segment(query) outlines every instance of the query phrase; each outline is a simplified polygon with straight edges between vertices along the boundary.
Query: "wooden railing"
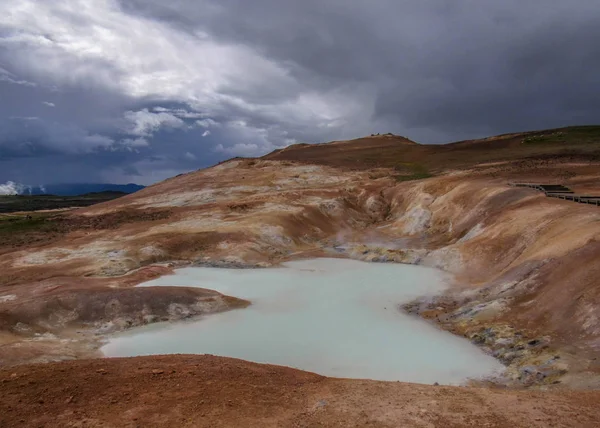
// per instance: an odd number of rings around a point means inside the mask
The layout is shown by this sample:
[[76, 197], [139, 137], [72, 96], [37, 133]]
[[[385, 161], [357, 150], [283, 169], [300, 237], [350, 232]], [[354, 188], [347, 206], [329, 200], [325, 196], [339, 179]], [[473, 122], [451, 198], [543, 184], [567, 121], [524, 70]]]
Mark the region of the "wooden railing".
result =
[[545, 193], [546, 196], [585, 204], [600, 206], [600, 196], [580, 195], [575, 194], [571, 189], [563, 185], [557, 184], [522, 183], [512, 183], [511, 181], [510, 185], [514, 187], [526, 187], [538, 190]]

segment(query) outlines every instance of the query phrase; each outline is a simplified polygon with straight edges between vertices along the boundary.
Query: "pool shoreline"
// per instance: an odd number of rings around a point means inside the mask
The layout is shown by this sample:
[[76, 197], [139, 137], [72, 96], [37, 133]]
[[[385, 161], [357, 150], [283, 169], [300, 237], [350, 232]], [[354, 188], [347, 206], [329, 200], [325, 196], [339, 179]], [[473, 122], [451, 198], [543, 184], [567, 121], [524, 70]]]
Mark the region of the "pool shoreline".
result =
[[[358, 274], [362, 274], [362, 272], [365, 268], [370, 269], [374, 272], [384, 272], [388, 276], [387, 280], [392, 281], [390, 289], [392, 291], [392, 295], [396, 292], [396, 297], [388, 297], [392, 300], [386, 300], [385, 316], [390, 316], [390, 311], [398, 312], [394, 319], [394, 322], [408, 316], [405, 311], [401, 310], [402, 305], [407, 303], [422, 295], [427, 295], [433, 297], [433, 295], [438, 294], [446, 290], [449, 285], [444, 282], [442, 286], [442, 276], [448, 276], [439, 271], [432, 268], [417, 267], [408, 265], [402, 266], [396, 263], [382, 264], [372, 264], [345, 258], [339, 258], [323, 258], [315, 259], [317, 264], [321, 262], [320, 269], [325, 269], [325, 275], [334, 275], [329, 271], [326, 270], [332, 265], [343, 265], [344, 269], [345, 269], [351, 266], [359, 266], [358, 270], [349, 275], [345, 272], [341, 274], [345, 280], [350, 280]], [[360, 375], [354, 376], [348, 376], [344, 369], [336, 368], [340, 371], [314, 370], [314, 366], [303, 366], [302, 363], [287, 363], [283, 360], [261, 359], [256, 357], [254, 358], [251, 357], [245, 358], [243, 354], [229, 354], [210, 351], [195, 351], [190, 353], [206, 353], [231, 357], [236, 358], [248, 359], [250, 361], [280, 365], [283, 365], [303, 370], [312, 371], [323, 375], [336, 377], [368, 379], [402, 381], [412, 382], [417, 381], [418, 373], [420, 371], [430, 371], [431, 367], [444, 366], [443, 362], [435, 363], [431, 363], [430, 366], [414, 366], [421, 368], [417, 369], [413, 369], [414, 373], [410, 373], [408, 378], [386, 378], [383, 374], [368, 375], [364, 376]], [[404, 274], [410, 273], [419, 275], [417, 273], [424, 275], [426, 273], [431, 276], [429, 280], [431, 281], [435, 278], [438, 282], [435, 286], [431, 285], [426, 286], [422, 284], [411, 285], [413, 288], [408, 297], [400, 298], [400, 286], [396, 283], [398, 279], [394, 274], [403, 270]], [[388, 351], [398, 352], [398, 350], [394, 351], [394, 347], [400, 345], [386, 342], [387, 339], [373, 339], [373, 332], [377, 332], [381, 329], [385, 330], [387, 327], [385, 323], [372, 330], [356, 324], [353, 328], [357, 329], [358, 334], [363, 334], [363, 340], [368, 342], [373, 340], [380, 345], [373, 345], [376, 346], [382, 347], [384, 342], [386, 347], [389, 347]], [[453, 347], [458, 346], [458, 349], [465, 345], [458, 345], [452, 341], [458, 339], [428, 322], [419, 318], [415, 318], [416, 326], [418, 327], [413, 326], [413, 328], [420, 328], [424, 330], [426, 334], [439, 334], [448, 335], [448, 343], [445, 345], [450, 349], [454, 349]], [[137, 285], [142, 287], [147, 286], [151, 286], [159, 284], [166, 286], [171, 285], [188, 286], [192, 285], [193, 282], [198, 283], [198, 281], [191, 279], [182, 280], [182, 276], [175, 279], [171, 274], [143, 284]], [[231, 270], [216, 268], [199, 268], [190, 267], [179, 270], [181, 272], [188, 272], [192, 269], [203, 269], [202, 272], [205, 273], [217, 274], [216, 273], [230, 275], [234, 278], [238, 277], [240, 274], [245, 275], [242, 270], [239, 271], [235, 269]], [[202, 288], [207, 288], [216, 289], [217, 292], [248, 300], [255, 303], [255, 301], [251, 296], [242, 294], [243, 295], [229, 292], [226, 285], [224, 288], [212, 287], [210, 283], [201, 282]], [[218, 315], [202, 319], [198, 325], [199, 330], [203, 328], [202, 325], [211, 324], [211, 320], [222, 318], [235, 318], [229, 311]], [[487, 380], [491, 376], [495, 378], [498, 374], [499, 366], [498, 366], [495, 373], [484, 376], [476, 375], [470, 376], [466, 376], [460, 383], [460, 385], [473, 379], [480, 379]], [[283, 263], [282, 267], [294, 269], [294, 266], [304, 267], [302, 265], [307, 263], [306, 259], [303, 261], [295, 260], [297, 261]], [[268, 269], [259, 269], [259, 275], [263, 275], [264, 272], [268, 272], [268, 275], [271, 274], [277, 275], [281, 273], [281, 267], [275, 267]], [[303, 268], [301, 273], [297, 270], [293, 271], [294, 277], [300, 275], [318, 275], [324, 272], [319, 271], [319, 274]], [[368, 288], [367, 293], [359, 297], [364, 298], [368, 295], [367, 300], [361, 304], [371, 304], [369, 299], [377, 299], [377, 296], [373, 296], [372, 289]], [[115, 356], [130, 356], [137, 355], [162, 354], [162, 352], [152, 352], [148, 353], [133, 353], [119, 354]], [[396, 335], [400, 334], [397, 323], [391, 330], [387, 330], [390, 337]], [[335, 299], [326, 294], [322, 297], [332, 300], [343, 299], [347, 297], [342, 294], [335, 295]], [[410, 350], [405, 349], [403, 354], [399, 352], [399, 358], [409, 359], [408, 355], [412, 355]], [[426, 381], [421, 383], [444, 383], [443, 377], [440, 373], [437, 380]], [[339, 335], [343, 336], [347, 333], [343, 330], [332, 330], [332, 336]], [[334, 358], [344, 361], [349, 357], [346, 355], [337, 355], [335, 350], [334, 349], [333, 354], [338, 356]], [[404, 339], [413, 344], [412, 340], [417, 340], [414, 344], [418, 345], [418, 338], [416, 339], [409, 335]], [[246, 311], [250, 310], [250, 311], [260, 309], [260, 305], [252, 304]], [[125, 333], [126, 336], [134, 336], [139, 329], [134, 329]], [[375, 368], [363, 367], [361, 369], [367, 373], [370, 371], [377, 371]], [[277, 305], [285, 305], [289, 304], [287, 297], [285, 302], [281, 301], [276, 302]], [[170, 322], [167, 328], [173, 330], [179, 328]], [[185, 350], [178, 349], [171, 352], [175, 353], [189, 353]], [[440, 349], [431, 353], [438, 353], [447, 352], [447, 349]], [[418, 356], [417, 359], [431, 359], [431, 356]], [[287, 352], [285, 346], [283, 349], [280, 349], [276, 352], [283, 353]], [[456, 380], [456, 375], [453, 376], [451, 384], [457, 384]], [[356, 322], [351, 318], [344, 320], [348, 323]], [[354, 350], [350, 353], [352, 356], [352, 352], [360, 353], [362, 351], [349, 347]], [[370, 317], [365, 318], [365, 322], [373, 322]], [[291, 326], [292, 330], [299, 328], [293, 323]], [[341, 342], [343, 346], [351, 346], [346, 342]], [[209, 337], [214, 333], [210, 333], [202, 332]], [[195, 320], [190, 323], [185, 322], [185, 325], [194, 324]], [[297, 295], [296, 298], [305, 298], [305, 296]], [[430, 327], [426, 328], [419, 323], [423, 323]], [[115, 352], [108, 352], [109, 355], [115, 355]], [[464, 355], [460, 358], [472, 358]], [[235, 352], [243, 352], [239, 349], [236, 349]], [[431, 327], [435, 332], [427, 330]], [[102, 347], [103, 351], [106, 351], [107, 347]], [[480, 352], [478, 348], [472, 347], [478, 352]], [[348, 362], [349, 366], [352, 366], [353, 362]], [[310, 338], [307, 338], [308, 343], [311, 343]], [[376, 355], [377, 358], [385, 358], [380, 356]], [[171, 346], [175, 346], [173, 343], [169, 342]], [[292, 290], [297, 294], [298, 290]], [[318, 342], [316, 346], [322, 346]], [[409, 292], [404, 289], [405, 294]], [[298, 334], [305, 334], [303, 331]], [[317, 311], [322, 308], [317, 307]], [[330, 328], [326, 326], [320, 328]], [[469, 342], [467, 346], [472, 346]], [[474, 361], [471, 365], [476, 365]], [[316, 278], [311, 277], [313, 281]], [[324, 292], [319, 288], [320, 292]], [[349, 300], [346, 304], [350, 304]], [[328, 312], [331, 308], [327, 308]], [[329, 317], [328, 313], [325, 317]], [[181, 327], [179, 331], [183, 331]], [[376, 340], [380, 340], [380, 342], [376, 342]], [[177, 276], [177, 271], [174, 275]], [[111, 343], [110, 338], [108, 343]], [[335, 273], [336, 275], [341, 273]], [[335, 364], [337, 366], [337, 360]], [[429, 374], [427, 376], [432, 377]], [[463, 350], [462, 352], [467, 352]]]

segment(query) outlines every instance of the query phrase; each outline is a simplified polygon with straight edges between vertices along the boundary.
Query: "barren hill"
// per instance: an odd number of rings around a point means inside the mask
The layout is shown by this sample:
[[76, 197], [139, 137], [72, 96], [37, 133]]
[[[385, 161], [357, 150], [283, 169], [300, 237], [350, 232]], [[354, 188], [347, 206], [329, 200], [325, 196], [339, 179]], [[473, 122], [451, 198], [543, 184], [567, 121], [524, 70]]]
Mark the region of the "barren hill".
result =
[[[525, 404], [535, 399], [544, 413], [558, 403], [556, 425], [593, 426], [599, 416], [589, 404], [596, 393], [569, 391], [575, 389], [597, 389], [600, 385], [600, 208], [546, 197], [533, 189], [510, 187], [509, 181], [561, 182], [580, 192], [600, 192], [600, 127], [579, 127], [508, 135], [438, 146], [419, 145], [402, 137], [385, 135], [329, 144], [293, 146], [258, 159], [233, 159], [214, 167], [178, 176], [113, 201], [60, 214], [48, 213], [3, 224], [0, 251], [0, 360], [3, 366], [98, 356], [99, 342], [109, 333], [164, 319], [175, 321], [183, 317], [243, 307], [248, 303], [207, 290], [149, 288], [142, 292], [132, 286], [185, 265], [260, 267], [309, 256], [349, 257], [370, 261], [412, 263], [436, 267], [454, 275], [456, 287], [433, 301], [415, 302], [404, 309], [427, 318], [485, 348], [508, 367], [502, 387], [557, 390], [549, 394], [522, 395]], [[466, 411], [485, 396], [485, 406], [504, 406], [515, 401], [515, 392], [392, 385], [375, 382], [324, 380], [326, 391], [346, 390], [335, 402], [335, 410], [316, 419], [281, 419], [300, 426], [345, 424], [353, 411], [364, 413], [355, 425], [394, 426], [412, 421], [415, 426], [448, 426], [448, 408], [466, 400]], [[100, 370], [101, 360], [9, 369], [0, 376], [17, 388], [32, 398], [49, 378], [57, 386], [73, 372], [73, 379], [92, 380], [89, 370]], [[296, 389], [302, 394], [297, 380], [313, 376], [296, 371], [274, 383], [264, 370], [247, 366], [255, 383], [266, 382], [265, 401], [259, 403], [234, 394], [228, 400], [248, 403], [277, 425], [280, 402], [269, 399]], [[156, 358], [106, 361], [107, 371], [133, 384], [140, 379], [125, 374], [127, 366], [188, 373], [192, 365], [214, 367], [209, 359]], [[419, 397], [433, 397], [440, 406], [426, 418], [409, 419], [411, 408], [376, 417], [373, 409], [384, 408], [388, 391], [424, 405]], [[140, 423], [174, 424], [202, 414], [213, 415], [204, 425], [218, 424], [217, 407], [228, 405], [224, 398], [211, 403], [211, 409], [189, 404], [164, 418], [140, 419]], [[65, 405], [56, 407], [57, 422], [119, 425], [107, 410], [76, 411]], [[486, 411], [482, 418], [492, 426], [547, 426], [551, 423], [534, 411], [512, 420]], [[146, 406], [175, 384], [144, 383], [148, 401], [141, 405], [138, 399], [119, 404], [123, 413]], [[227, 376], [219, 368], [211, 380], [227, 391], [246, 375]], [[47, 423], [39, 413], [23, 414], [27, 400], [10, 404], [27, 424]], [[110, 382], [100, 382], [93, 395], [81, 394], [79, 403], [91, 403], [94, 395], [112, 400]], [[300, 399], [291, 414], [310, 414], [316, 404]], [[373, 403], [359, 399], [377, 390]], [[194, 382], [175, 379], [191, 389]], [[219, 360], [217, 367], [228, 367], [229, 362]], [[268, 369], [270, 374], [280, 373], [281, 368]], [[475, 418], [457, 422], [475, 424]], [[178, 311], [168, 310], [176, 302]]]
[[600, 160], [600, 126], [581, 126], [556, 129], [506, 134], [477, 140], [469, 140], [439, 145], [426, 145], [418, 144], [404, 137], [388, 134], [316, 145], [298, 144], [266, 155], [262, 159], [296, 161], [359, 169], [379, 167], [396, 168], [399, 172], [415, 170], [437, 173], [454, 168], [468, 168], [481, 163], [535, 159], [557, 159]]

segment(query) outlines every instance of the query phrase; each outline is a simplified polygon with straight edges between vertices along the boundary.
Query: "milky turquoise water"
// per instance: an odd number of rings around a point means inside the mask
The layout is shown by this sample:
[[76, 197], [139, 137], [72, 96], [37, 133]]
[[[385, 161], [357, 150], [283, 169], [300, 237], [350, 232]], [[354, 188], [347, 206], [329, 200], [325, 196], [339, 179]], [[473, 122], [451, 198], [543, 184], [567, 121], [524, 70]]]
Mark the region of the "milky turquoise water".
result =
[[162, 323], [136, 329], [112, 338], [102, 349], [105, 355], [113, 357], [176, 353], [209, 354], [239, 358], [251, 361], [289, 366], [329, 376], [424, 383], [459, 384], [470, 378], [486, 377], [500, 371], [503, 366], [466, 340], [442, 331], [422, 320], [405, 314], [398, 310], [398, 305], [423, 295], [439, 293], [447, 286], [442, 273], [432, 269], [410, 265], [369, 263], [339, 259], [314, 259], [287, 263], [281, 268], [247, 270], [211, 268], [181, 268], [173, 275], [161, 277], [140, 286], [198, 286], [252, 301], [251, 307], [203, 317], [192, 322]]

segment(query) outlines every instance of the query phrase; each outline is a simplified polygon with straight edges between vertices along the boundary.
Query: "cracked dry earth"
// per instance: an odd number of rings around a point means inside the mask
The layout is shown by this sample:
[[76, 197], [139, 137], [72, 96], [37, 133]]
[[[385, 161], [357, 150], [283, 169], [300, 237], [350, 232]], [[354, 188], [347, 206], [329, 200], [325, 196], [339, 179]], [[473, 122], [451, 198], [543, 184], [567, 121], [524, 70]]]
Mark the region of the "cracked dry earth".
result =
[[[178, 176], [119, 199], [60, 215], [54, 234], [0, 248], [0, 426], [510, 426], [600, 426], [599, 393], [600, 375], [600, 209], [547, 197], [533, 190], [508, 186], [508, 181], [553, 181], [569, 172], [563, 183], [586, 192], [599, 191], [600, 165], [589, 162], [527, 162], [499, 162], [442, 172], [430, 179], [401, 182], [389, 168], [352, 169], [278, 159], [235, 159], [204, 170]], [[98, 349], [104, 339], [115, 332], [158, 321], [175, 321], [248, 306], [248, 302], [208, 290], [179, 287], [132, 288], [140, 283], [186, 265], [269, 267], [288, 260], [318, 256], [355, 258], [368, 261], [413, 263], [444, 269], [455, 281], [446, 294], [413, 303], [404, 308], [474, 342], [508, 366], [504, 377], [493, 388], [447, 387], [327, 378], [296, 370], [208, 356], [169, 356], [122, 359], [80, 360], [100, 356]]]

